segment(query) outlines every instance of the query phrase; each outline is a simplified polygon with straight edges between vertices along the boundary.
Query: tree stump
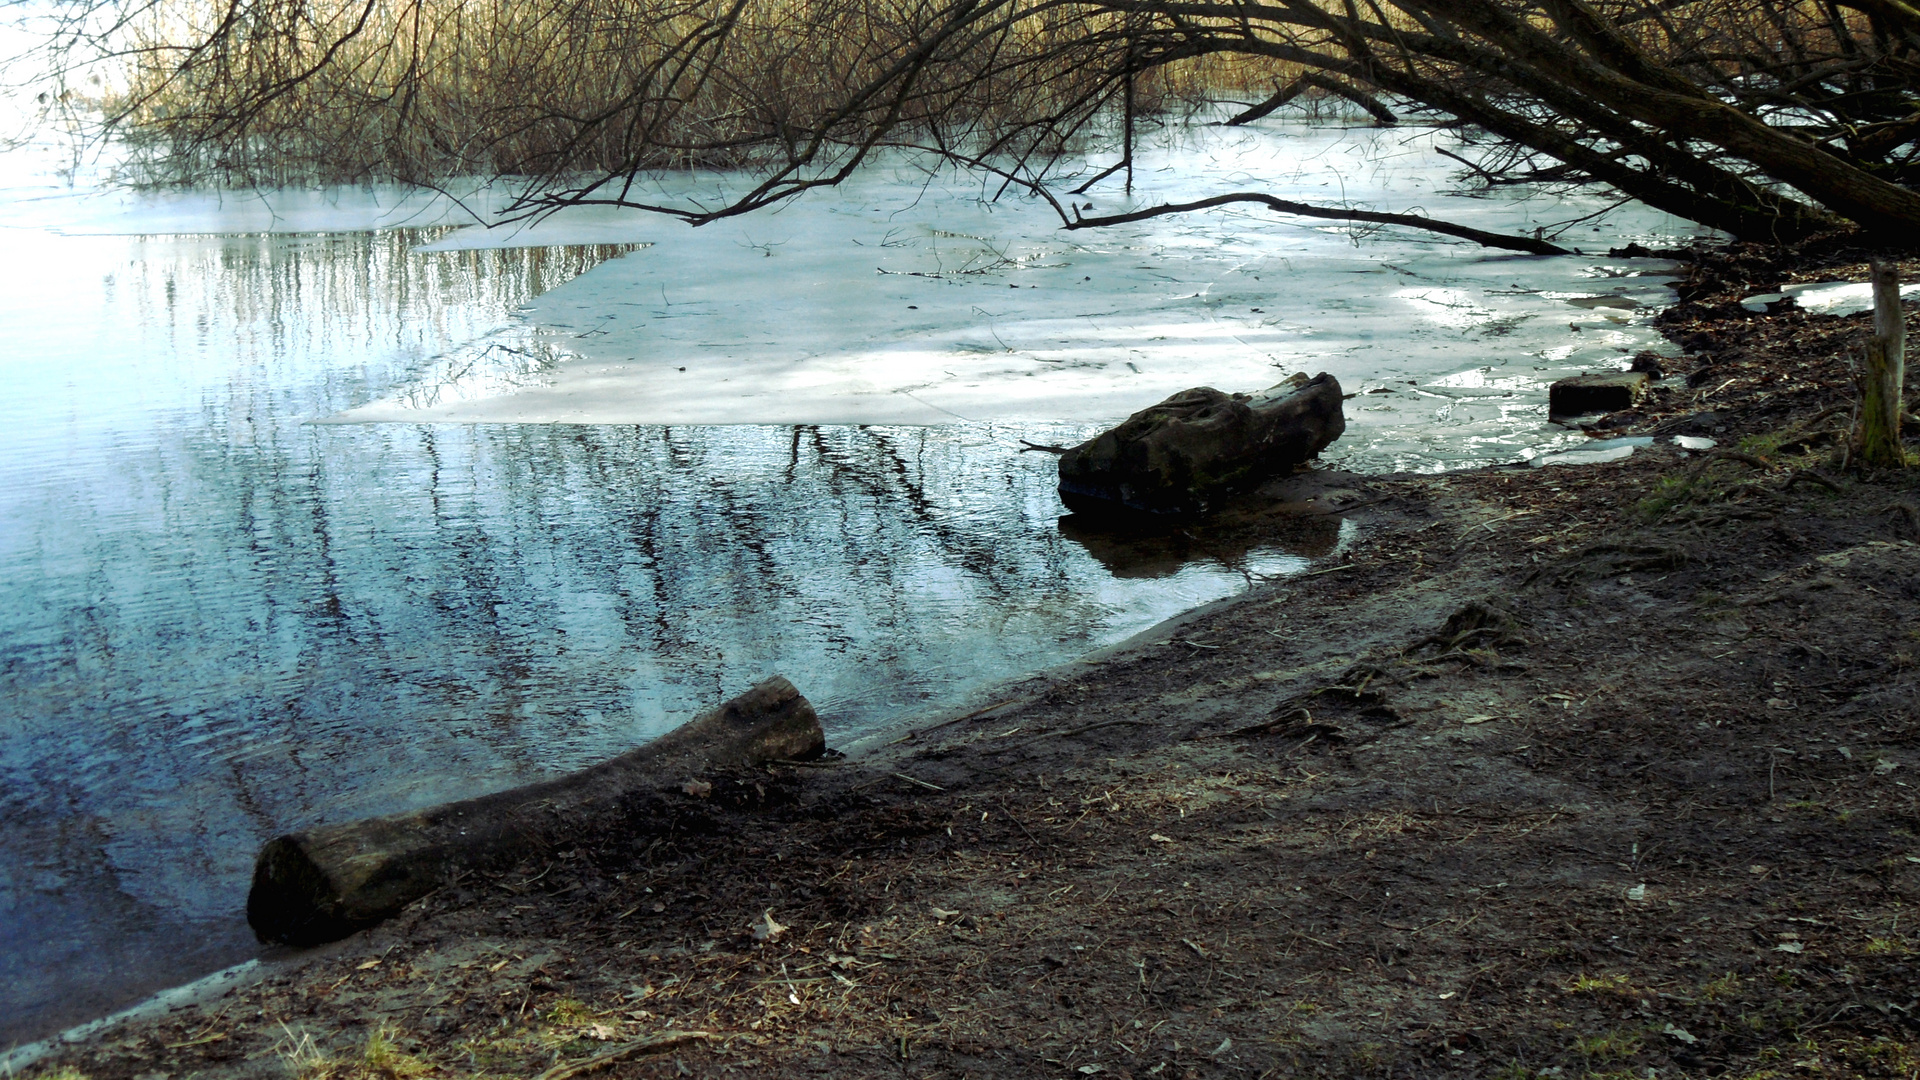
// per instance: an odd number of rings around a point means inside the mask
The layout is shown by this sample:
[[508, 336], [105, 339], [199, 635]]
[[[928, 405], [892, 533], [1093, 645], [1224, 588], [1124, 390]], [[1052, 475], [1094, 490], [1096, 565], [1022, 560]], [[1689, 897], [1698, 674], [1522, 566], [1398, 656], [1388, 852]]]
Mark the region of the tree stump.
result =
[[1905, 323], [1897, 274], [1891, 266], [1877, 259], [1871, 263], [1874, 304], [1874, 334], [1869, 340], [1861, 388], [1861, 407], [1856, 436], [1856, 454], [1862, 465], [1871, 468], [1904, 468], [1907, 462], [1900, 434], [1903, 392]]
[[273, 839], [259, 853], [247, 904], [248, 920], [260, 940], [309, 945], [332, 941], [382, 921], [463, 871], [503, 868], [586, 835], [617, 827], [641, 828], [669, 793], [708, 770], [819, 756], [825, 740], [814, 709], [786, 678], [775, 676], [642, 747], [569, 776], [425, 809], [319, 828]]
[[1119, 426], [1067, 451], [1059, 460], [1059, 495], [1070, 511], [1095, 514], [1138, 513], [1157, 515], [1189, 515], [1209, 511], [1223, 498], [1283, 474], [1312, 458], [1344, 432], [1341, 387], [1331, 374], [1323, 373], [1310, 379], [1303, 374], [1256, 395], [1229, 394], [1207, 387], [1188, 389], [1130, 417]]

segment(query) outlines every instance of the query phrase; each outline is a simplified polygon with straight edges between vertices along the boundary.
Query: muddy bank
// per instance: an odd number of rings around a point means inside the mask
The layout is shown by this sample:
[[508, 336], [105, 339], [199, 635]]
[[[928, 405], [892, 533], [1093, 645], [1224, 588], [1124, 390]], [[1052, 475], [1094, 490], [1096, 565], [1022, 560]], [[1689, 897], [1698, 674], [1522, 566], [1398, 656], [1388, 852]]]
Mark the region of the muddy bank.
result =
[[[1688, 359], [1607, 435], [1652, 434], [1656, 443], [1610, 464], [1362, 480], [1285, 494], [1297, 507], [1333, 507], [1364, 526], [1341, 562], [1311, 576], [1271, 582], [1112, 651], [1006, 686], [978, 705], [834, 766], [745, 770], [676, 805], [673, 830], [639, 844], [607, 835], [496, 877], [460, 880], [387, 924], [213, 1001], [126, 1026], [33, 1067], [99, 1076], [567, 1076], [576, 1065], [623, 1076], [1247, 1076], [1910, 1075], [1919, 1065], [1911, 908], [1920, 885], [1920, 714], [1911, 612], [1920, 596], [1920, 490], [1910, 474], [1861, 478], [1837, 467], [1832, 436], [1851, 400], [1847, 358], [1866, 338], [1865, 320], [1739, 309], [1740, 294], [1849, 266], [1842, 251], [1756, 273], [1709, 261], [1669, 322]], [[1672, 435], [1715, 439], [1714, 452], [1683, 450]], [[1250, 509], [1245, 529], [1281, 528]]]

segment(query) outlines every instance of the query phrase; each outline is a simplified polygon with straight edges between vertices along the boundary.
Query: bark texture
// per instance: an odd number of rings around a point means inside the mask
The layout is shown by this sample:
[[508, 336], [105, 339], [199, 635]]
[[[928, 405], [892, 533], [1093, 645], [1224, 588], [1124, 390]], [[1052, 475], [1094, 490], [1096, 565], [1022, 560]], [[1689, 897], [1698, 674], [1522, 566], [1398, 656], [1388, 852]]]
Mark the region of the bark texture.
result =
[[1892, 265], [1876, 260], [1871, 268], [1874, 300], [1874, 333], [1869, 341], [1862, 382], [1857, 454], [1862, 464], [1871, 468], [1904, 468], [1906, 459], [1900, 433], [1901, 428], [1905, 332], [1898, 277]]
[[646, 745], [570, 776], [431, 808], [320, 828], [272, 839], [259, 853], [247, 906], [248, 920], [259, 939], [306, 946], [339, 938], [382, 921], [463, 871], [510, 866], [528, 856], [612, 828], [643, 830], [679, 786], [713, 769], [816, 757], [824, 750], [824, 737], [813, 707], [787, 679], [775, 676]]
[[1187, 515], [1206, 512], [1224, 498], [1305, 463], [1344, 432], [1341, 387], [1330, 374], [1322, 373], [1309, 380], [1302, 376], [1256, 395], [1230, 394], [1205, 386], [1180, 392], [1060, 456], [1058, 489], [1064, 505], [1078, 513]]

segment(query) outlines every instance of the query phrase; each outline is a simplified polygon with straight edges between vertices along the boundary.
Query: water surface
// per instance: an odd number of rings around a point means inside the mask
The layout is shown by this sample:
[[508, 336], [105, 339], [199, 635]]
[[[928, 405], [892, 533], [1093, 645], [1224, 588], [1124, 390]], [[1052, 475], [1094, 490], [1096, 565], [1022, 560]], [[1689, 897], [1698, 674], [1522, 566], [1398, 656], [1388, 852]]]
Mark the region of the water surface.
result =
[[963, 424], [927, 428], [320, 424], [311, 422], [470, 364], [517, 379], [557, 361], [552, 337], [522, 332], [514, 314], [529, 301], [629, 247], [415, 252], [434, 232], [76, 236], [12, 229], [0, 273], [0, 331], [8, 335], [0, 409], [0, 887], [0, 1040], [27, 1039], [255, 953], [241, 914], [253, 852], [280, 831], [478, 793], [616, 754], [777, 670], [815, 700], [836, 743], [911, 709], [1068, 657], [1331, 551], [1338, 537], [1324, 530], [1266, 546], [1200, 537], [1141, 547], [1058, 526], [1052, 456], [1018, 453], [1020, 440], [1074, 442], [1091, 426]]

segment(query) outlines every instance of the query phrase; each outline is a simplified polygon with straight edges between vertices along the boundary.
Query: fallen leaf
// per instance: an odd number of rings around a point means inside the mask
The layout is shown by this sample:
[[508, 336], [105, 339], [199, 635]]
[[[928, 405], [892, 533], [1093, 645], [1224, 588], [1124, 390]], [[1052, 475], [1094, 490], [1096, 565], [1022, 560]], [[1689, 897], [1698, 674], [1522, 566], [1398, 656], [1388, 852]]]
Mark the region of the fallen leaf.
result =
[[712, 783], [699, 780], [689, 780], [682, 785], [682, 789], [685, 794], [698, 798], [708, 798], [712, 791]]
[[1663, 1033], [1685, 1044], [1690, 1045], [1696, 1044], [1698, 1040], [1688, 1032], [1668, 1022], [1664, 1029]]
[[383, 962], [379, 959], [373, 959], [357, 965], [356, 970], [367, 970], [376, 968]]
[[496, 973], [508, 964], [511, 960], [504, 959], [488, 967], [489, 973]]
[[1233, 1045], [1233, 1040], [1229, 1037], [1223, 1037], [1222, 1041], [1211, 1053], [1214, 1057], [1227, 1052]]
[[762, 918], [750, 925], [750, 932], [754, 941], [764, 942], [776, 939], [789, 928], [777, 922], [769, 910], [764, 912]]
[[1450, 999], [1457, 995], [1458, 991], [1449, 991], [1439, 995], [1439, 1000], [1445, 1000]]
[[1172, 838], [1156, 833], [1150, 835], [1149, 839], [1154, 842], [1161, 843], [1173, 843]]
[[610, 1041], [617, 1035], [616, 1029], [611, 1025], [603, 1023], [595, 1023], [586, 1028], [584, 1034], [589, 1038], [599, 1041]]
[[1646, 884], [1642, 883], [1629, 888], [1626, 892], [1626, 898], [1630, 901], [1640, 902], [1645, 900], [1646, 896], [1647, 888]]
[[1496, 716], [1489, 714], [1481, 714], [1464, 718], [1461, 722], [1468, 725], [1473, 725], [1495, 720]]
[[1756, 875], [1763, 875], [1769, 872], [1769, 867], [1758, 864], [1753, 864], [1748, 867], [1748, 873]]
[[1873, 771], [1877, 775], [1883, 775], [1894, 771], [1899, 767], [1898, 763], [1884, 759], [1880, 759], [1876, 764]]
[[1805, 946], [1803, 943], [1794, 941], [1780, 943], [1774, 947], [1774, 951], [1782, 952], [1792, 954], [1800, 954], [1805, 952]]
[[956, 910], [950, 910], [944, 909], [936, 905], [931, 905], [931, 912], [936, 919], [943, 920], [949, 919], [957, 916], [961, 913]]
[[1084, 1075], [1095, 1075], [1105, 1071], [1103, 1065], [1095, 1063], [1086, 1065], [1079, 1067], [1076, 1071]]

